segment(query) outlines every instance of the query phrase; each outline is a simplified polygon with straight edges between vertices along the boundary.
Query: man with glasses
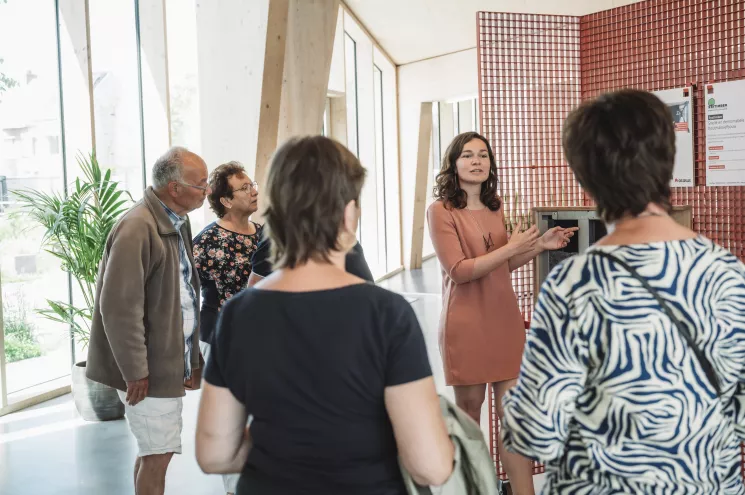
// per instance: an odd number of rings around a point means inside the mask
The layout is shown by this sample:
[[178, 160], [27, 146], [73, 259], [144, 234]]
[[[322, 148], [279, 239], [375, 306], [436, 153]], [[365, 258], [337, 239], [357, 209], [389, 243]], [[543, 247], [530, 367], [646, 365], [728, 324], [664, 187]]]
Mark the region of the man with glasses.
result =
[[187, 214], [201, 207], [210, 189], [206, 164], [199, 156], [181, 147], [174, 147], [156, 161], [152, 173], [153, 185], [145, 190], [143, 198], [124, 214], [111, 231], [99, 269], [86, 375], [92, 380], [116, 388], [125, 406], [126, 417], [139, 449], [134, 471], [135, 491], [138, 495], [164, 494], [167, 467], [174, 453], [181, 453], [182, 399], [186, 390], [199, 388], [201, 375], [199, 340], [199, 278], [191, 252], [191, 231]]

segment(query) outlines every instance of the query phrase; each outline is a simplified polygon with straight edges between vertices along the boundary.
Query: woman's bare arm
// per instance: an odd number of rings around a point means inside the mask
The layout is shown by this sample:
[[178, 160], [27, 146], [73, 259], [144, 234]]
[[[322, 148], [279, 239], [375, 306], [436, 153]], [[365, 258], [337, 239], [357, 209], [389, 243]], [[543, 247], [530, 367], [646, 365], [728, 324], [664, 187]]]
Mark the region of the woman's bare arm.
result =
[[251, 440], [247, 425], [247, 413], [244, 405], [235, 398], [228, 388], [220, 387], [204, 382], [200, 403], [196, 435], [196, 455], [199, 466], [206, 473], [219, 473], [224, 474], [241, 472], [245, 464], [251, 445]]
[[417, 484], [438, 486], [446, 482], [453, 470], [454, 448], [445, 424], [432, 376], [409, 383], [387, 387], [385, 391], [385, 403], [393, 428], [400, 456], [404, 466]]

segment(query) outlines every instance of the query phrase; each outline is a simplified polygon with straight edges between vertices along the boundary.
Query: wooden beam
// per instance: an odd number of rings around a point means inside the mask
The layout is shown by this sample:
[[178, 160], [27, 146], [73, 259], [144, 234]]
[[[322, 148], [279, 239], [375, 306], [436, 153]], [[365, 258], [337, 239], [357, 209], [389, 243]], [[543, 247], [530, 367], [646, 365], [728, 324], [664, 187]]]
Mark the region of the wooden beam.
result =
[[[286, 45], [288, 25], [289, 0], [269, 0], [269, 6], [263, 76], [259, 117], [258, 135], [254, 176], [253, 180], [263, 187], [270, 158], [277, 146], [282, 88], [282, 79], [285, 65]], [[263, 195], [259, 195], [261, 204]], [[260, 206], [259, 212], [263, 211]]]
[[346, 96], [330, 98], [330, 132], [329, 136], [345, 146], [347, 145], [347, 111]]
[[358, 24], [360, 28], [367, 36], [372, 42], [374, 46], [394, 67], [398, 67], [398, 65], [382, 47], [356, 15], [346, 4], [343, 0], [341, 3], [343, 9], [351, 18], [353, 20]]
[[287, 41], [280, 111], [280, 119], [278, 137], [279, 145], [291, 137], [299, 135], [320, 134], [327, 90], [340, 3], [340, 0], [290, 0], [287, 27]]
[[411, 252], [410, 269], [419, 269], [422, 265], [425, 213], [428, 192], [427, 188], [430, 159], [432, 128], [432, 102], [421, 102], [418, 141], [418, 147], [416, 169], [416, 175]]
[[404, 224], [403, 207], [403, 184], [402, 175], [403, 171], [402, 162], [402, 148], [400, 127], [401, 119], [401, 104], [399, 88], [400, 88], [399, 68], [396, 66], [396, 93], [395, 97], [396, 105], [396, 130], [395, 139], [398, 144], [397, 149], [398, 179], [398, 190], [399, 236], [400, 262], [401, 266], [405, 266]]

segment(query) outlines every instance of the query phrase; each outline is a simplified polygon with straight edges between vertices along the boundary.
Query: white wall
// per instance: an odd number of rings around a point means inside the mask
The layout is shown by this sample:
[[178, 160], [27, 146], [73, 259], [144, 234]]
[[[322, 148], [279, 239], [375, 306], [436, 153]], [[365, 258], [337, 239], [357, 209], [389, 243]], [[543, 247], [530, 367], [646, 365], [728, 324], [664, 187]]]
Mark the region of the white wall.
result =
[[385, 171], [379, 185], [384, 178], [385, 214], [385, 225], [386, 261], [385, 272], [389, 272], [402, 267], [400, 219], [400, 201], [399, 164], [397, 90], [397, 71], [395, 66], [375, 47], [374, 52], [374, 61], [382, 73], [383, 97], [383, 159]]
[[[396, 68], [379, 50], [364, 30], [351, 15], [344, 12], [344, 31], [355, 43], [355, 52], [351, 53], [352, 44], [345, 42], [341, 45], [344, 50], [343, 68], [346, 75], [347, 133], [347, 143], [351, 150], [356, 153], [362, 164], [368, 170], [361, 196], [361, 226], [359, 238], [365, 252], [365, 256], [373, 275], [377, 278], [401, 267], [401, 259], [398, 196], [398, 163], [396, 101]], [[374, 66], [380, 68], [382, 81], [382, 95], [375, 93]], [[382, 125], [376, 125], [376, 100], [382, 104]], [[378, 139], [382, 139], [382, 150], [377, 149]]]
[[269, 0], [197, 0], [197, 23], [200, 107], [202, 136], [201, 143], [202, 155], [211, 169], [222, 163], [232, 160], [239, 160], [252, 176], [255, 169], [259, 116], [268, 13]]
[[[250, 176], [254, 176], [257, 149], [258, 131], [268, 15], [269, 0], [197, 0], [196, 16], [199, 77], [199, 108], [201, 136], [201, 155], [211, 170], [228, 161], [237, 160], [243, 164]], [[196, 234], [201, 228], [216, 217], [205, 202], [204, 206], [190, 214], [193, 230]]]
[[[411, 257], [411, 244], [417, 153], [417, 144], [420, 108], [421, 102], [457, 99], [476, 95], [478, 91], [478, 70], [476, 48], [466, 51], [400, 66], [398, 68], [398, 81], [399, 131], [402, 219], [402, 228], [404, 251], [404, 262], [408, 267]], [[424, 257], [433, 252], [427, 231], [425, 228]], [[432, 174], [428, 174], [429, 180], [428, 195], [431, 196]], [[443, 143], [444, 150], [449, 143]]]

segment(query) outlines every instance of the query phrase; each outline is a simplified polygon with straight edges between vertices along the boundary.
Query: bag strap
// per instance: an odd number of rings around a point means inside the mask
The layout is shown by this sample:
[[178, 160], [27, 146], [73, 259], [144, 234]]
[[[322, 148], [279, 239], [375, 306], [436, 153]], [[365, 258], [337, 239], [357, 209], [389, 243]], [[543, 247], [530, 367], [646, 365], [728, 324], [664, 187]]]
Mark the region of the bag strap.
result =
[[641, 283], [644, 288], [654, 297], [664, 312], [672, 322], [686, 341], [698, 360], [709, 381], [716, 391], [717, 396], [721, 396], [721, 387], [717, 376], [711, 363], [697, 346], [687, 327], [674, 315], [668, 304], [650, 284], [646, 279], [639, 274], [636, 270], [623, 260], [607, 252], [601, 251], [592, 251], [586, 254], [605, 258], [621, 266], [637, 280]]

